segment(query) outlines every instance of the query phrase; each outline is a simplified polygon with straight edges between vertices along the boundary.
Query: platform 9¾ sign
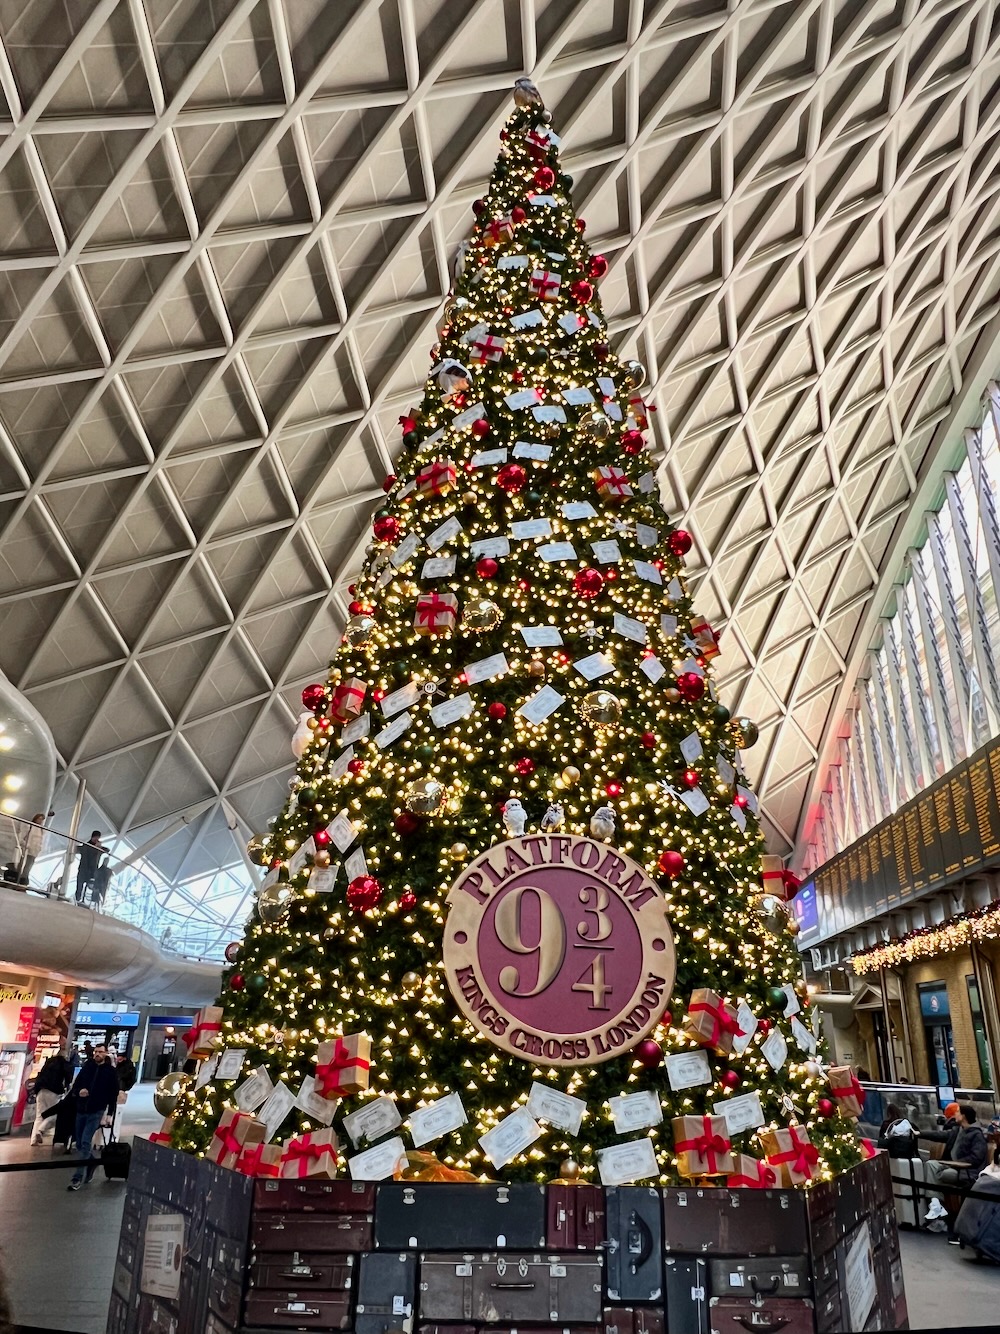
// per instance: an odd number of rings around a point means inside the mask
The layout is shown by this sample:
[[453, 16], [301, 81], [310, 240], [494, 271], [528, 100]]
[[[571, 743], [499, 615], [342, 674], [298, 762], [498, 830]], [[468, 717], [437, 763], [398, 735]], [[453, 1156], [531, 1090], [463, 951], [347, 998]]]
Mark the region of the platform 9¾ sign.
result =
[[639, 865], [614, 848], [588, 838], [541, 833], [491, 847], [464, 870], [448, 893], [449, 912], [444, 937], [444, 960], [449, 988], [463, 1013], [487, 1039], [510, 1054], [535, 1064], [569, 1066], [595, 1064], [621, 1054], [651, 1031], [668, 1005], [675, 976], [674, 946], [661, 892]]

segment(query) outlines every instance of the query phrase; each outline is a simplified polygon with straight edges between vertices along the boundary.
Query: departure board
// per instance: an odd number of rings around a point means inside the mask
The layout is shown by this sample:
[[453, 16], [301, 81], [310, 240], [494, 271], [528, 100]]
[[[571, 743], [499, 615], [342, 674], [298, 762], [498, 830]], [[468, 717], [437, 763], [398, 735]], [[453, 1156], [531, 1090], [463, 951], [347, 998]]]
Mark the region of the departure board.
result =
[[990, 865], [1000, 865], [1000, 738], [977, 752], [847, 849], [818, 869], [803, 889], [812, 886], [815, 892], [815, 925], [801, 931], [797, 941], [802, 950], [966, 876], [971, 871]]

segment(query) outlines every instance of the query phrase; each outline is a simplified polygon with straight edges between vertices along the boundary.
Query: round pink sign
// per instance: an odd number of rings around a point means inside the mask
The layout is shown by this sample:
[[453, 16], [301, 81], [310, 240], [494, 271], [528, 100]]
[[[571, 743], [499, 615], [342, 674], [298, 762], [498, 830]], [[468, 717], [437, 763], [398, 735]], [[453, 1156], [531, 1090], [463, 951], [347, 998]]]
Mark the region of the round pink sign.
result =
[[444, 939], [444, 960], [449, 987], [460, 1009], [486, 1038], [516, 1057], [544, 1065], [585, 1065], [604, 1061], [633, 1046], [654, 1027], [669, 1001], [675, 974], [674, 948], [661, 891], [637, 863], [609, 846], [588, 838], [540, 833], [499, 844], [482, 854], [463, 871], [448, 893], [449, 912]]

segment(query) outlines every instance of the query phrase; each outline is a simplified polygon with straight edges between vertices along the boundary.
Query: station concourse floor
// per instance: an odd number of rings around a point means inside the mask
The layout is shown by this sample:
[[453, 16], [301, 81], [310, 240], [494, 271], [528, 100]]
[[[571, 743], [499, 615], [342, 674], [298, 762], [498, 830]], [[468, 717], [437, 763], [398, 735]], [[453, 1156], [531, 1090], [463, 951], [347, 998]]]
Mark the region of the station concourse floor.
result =
[[[20, 1324], [72, 1334], [104, 1334], [125, 1189], [123, 1182], [107, 1182], [99, 1171], [92, 1185], [74, 1194], [65, 1189], [73, 1172], [66, 1170], [0, 1173], [0, 1258], [10, 1291], [15, 1319]], [[1000, 1266], [974, 1263], [961, 1248], [949, 1246], [941, 1234], [901, 1232], [900, 1236], [911, 1329], [916, 1330], [961, 1327], [998, 1328], [1000, 1306]], [[152, 1082], [135, 1087], [130, 1095], [122, 1125], [123, 1136], [146, 1135], [159, 1126], [161, 1119], [152, 1107]], [[26, 1130], [0, 1139], [0, 1163], [53, 1160], [52, 1149], [31, 1149]]]

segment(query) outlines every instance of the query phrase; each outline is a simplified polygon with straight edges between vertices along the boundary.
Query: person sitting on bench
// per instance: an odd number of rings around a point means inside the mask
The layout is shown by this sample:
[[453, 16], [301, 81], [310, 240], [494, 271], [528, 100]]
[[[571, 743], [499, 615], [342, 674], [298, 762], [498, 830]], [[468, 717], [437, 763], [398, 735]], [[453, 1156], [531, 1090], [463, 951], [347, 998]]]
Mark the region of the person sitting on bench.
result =
[[[929, 1198], [942, 1200], [946, 1188], [961, 1189], [972, 1185], [988, 1162], [988, 1144], [983, 1128], [978, 1124], [976, 1109], [972, 1104], [960, 1104], [958, 1111], [959, 1131], [950, 1150], [951, 1158], [928, 1161], [925, 1165], [926, 1194]], [[956, 1245], [961, 1244], [953, 1229], [953, 1219], [949, 1216], [948, 1243]]]

